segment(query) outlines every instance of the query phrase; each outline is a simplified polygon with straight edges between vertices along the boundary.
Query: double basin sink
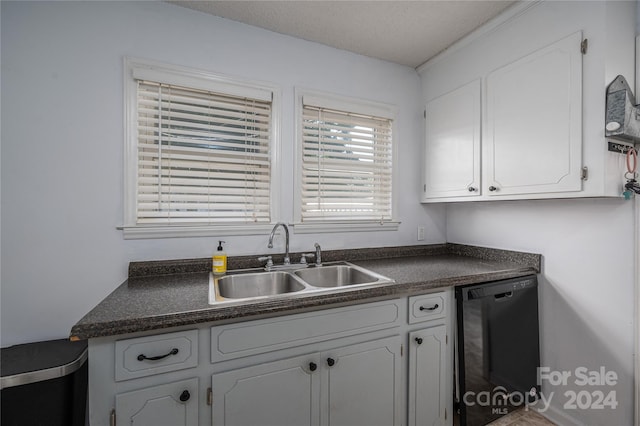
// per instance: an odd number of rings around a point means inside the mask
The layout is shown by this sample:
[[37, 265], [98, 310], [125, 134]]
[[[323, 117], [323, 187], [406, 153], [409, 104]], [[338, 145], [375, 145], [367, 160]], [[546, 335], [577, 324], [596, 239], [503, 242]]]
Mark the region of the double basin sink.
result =
[[338, 262], [334, 264], [327, 264], [323, 266], [311, 266], [307, 268], [288, 271], [281, 270], [264, 272], [258, 272], [254, 270], [232, 272], [222, 277], [211, 276], [209, 294], [209, 303], [214, 304], [233, 301], [263, 299], [302, 293], [316, 292], [358, 286], [392, 283], [393, 280], [361, 267], [345, 262]]

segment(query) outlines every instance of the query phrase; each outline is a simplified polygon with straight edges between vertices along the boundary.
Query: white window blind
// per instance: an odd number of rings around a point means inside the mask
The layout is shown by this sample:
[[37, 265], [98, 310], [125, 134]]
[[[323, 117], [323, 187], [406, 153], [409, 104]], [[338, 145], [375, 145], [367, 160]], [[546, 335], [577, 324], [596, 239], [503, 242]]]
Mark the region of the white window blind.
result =
[[392, 221], [392, 119], [347, 112], [304, 103], [302, 110], [302, 154], [301, 221], [305, 223], [335, 221], [370, 221], [383, 222]]
[[137, 195], [136, 224], [176, 225], [195, 224], [270, 223], [270, 165], [271, 101], [233, 96], [169, 84], [137, 80]]

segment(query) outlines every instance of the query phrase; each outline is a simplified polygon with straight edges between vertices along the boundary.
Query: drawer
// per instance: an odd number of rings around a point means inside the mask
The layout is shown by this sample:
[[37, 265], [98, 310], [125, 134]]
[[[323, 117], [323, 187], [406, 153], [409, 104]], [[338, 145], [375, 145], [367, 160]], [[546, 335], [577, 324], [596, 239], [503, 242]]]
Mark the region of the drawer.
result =
[[148, 336], [117, 341], [115, 345], [115, 381], [120, 381], [184, 369], [198, 366], [198, 329], [179, 332]]
[[396, 327], [401, 322], [399, 300], [393, 300], [309, 313], [286, 316], [268, 320], [257, 320], [244, 323], [211, 327], [211, 363], [234, 359], [338, 338]]
[[448, 297], [445, 293], [436, 293], [425, 295], [413, 296], [409, 298], [409, 323], [414, 323], [436, 319], [444, 318], [446, 314]]

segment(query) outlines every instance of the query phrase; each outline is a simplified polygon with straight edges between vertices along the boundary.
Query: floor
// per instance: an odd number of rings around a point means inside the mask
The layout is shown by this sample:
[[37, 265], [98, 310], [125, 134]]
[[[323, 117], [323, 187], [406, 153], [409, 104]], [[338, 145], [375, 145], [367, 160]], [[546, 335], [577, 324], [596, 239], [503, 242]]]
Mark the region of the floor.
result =
[[[557, 426], [557, 425], [544, 417], [534, 409], [525, 410], [524, 408], [521, 408], [488, 424], [487, 426]], [[454, 415], [453, 424], [455, 426], [459, 426], [459, 419], [457, 415]]]
[[526, 409], [519, 409], [489, 424], [489, 426], [555, 426], [555, 424], [544, 417], [534, 409], [524, 410]]

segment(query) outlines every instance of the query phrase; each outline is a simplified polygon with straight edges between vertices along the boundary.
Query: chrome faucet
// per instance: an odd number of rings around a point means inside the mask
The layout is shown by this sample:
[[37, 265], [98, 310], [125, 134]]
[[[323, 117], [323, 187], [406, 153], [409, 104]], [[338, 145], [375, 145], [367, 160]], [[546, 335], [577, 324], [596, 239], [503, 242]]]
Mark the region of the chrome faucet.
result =
[[286, 245], [285, 250], [284, 265], [290, 265], [289, 248], [289, 232], [288, 228], [286, 224], [282, 222], [278, 222], [273, 228], [270, 234], [268, 244], [268, 248], [273, 248], [273, 238], [275, 234], [276, 229], [280, 226], [284, 227], [285, 233], [285, 237]]
[[315, 246], [316, 254], [315, 253], [316, 262], [316, 266], [322, 266], [321, 251], [321, 246], [316, 242], [314, 246]]

